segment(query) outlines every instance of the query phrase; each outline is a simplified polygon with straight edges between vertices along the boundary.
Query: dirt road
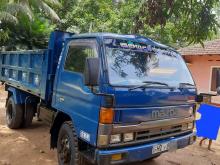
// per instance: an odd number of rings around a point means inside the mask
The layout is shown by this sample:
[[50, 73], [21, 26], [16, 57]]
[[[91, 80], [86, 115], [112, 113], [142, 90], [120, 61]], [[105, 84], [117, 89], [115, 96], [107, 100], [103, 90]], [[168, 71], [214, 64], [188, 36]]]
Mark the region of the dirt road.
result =
[[[3, 90], [0, 90], [0, 165], [57, 165], [56, 150], [49, 150], [49, 128], [41, 122], [34, 121], [31, 127], [27, 129], [13, 130], [8, 129], [5, 124], [5, 110], [4, 106], [6, 94]], [[152, 161], [146, 161], [142, 163], [131, 164], [134, 165], [220, 165], [220, 139], [213, 143], [213, 151], [208, 151], [206, 147], [208, 146], [206, 145], [203, 147], [199, 147], [197, 143], [187, 148], [170, 153], [167, 153]]]

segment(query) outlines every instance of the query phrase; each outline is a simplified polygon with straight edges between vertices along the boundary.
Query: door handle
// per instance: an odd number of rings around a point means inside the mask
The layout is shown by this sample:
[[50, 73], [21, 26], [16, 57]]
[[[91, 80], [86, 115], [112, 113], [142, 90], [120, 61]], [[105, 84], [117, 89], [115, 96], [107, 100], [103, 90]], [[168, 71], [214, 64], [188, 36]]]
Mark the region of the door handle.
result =
[[59, 102], [64, 102], [65, 98], [64, 100], [64, 97], [60, 97], [59, 100]]

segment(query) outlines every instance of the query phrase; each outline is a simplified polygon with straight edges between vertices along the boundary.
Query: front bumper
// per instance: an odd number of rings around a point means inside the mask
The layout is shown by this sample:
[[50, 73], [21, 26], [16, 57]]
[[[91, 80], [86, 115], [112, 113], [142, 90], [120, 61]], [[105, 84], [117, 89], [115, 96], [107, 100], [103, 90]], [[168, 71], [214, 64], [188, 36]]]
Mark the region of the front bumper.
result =
[[[142, 161], [161, 154], [162, 153], [175, 150], [183, 148], [194, 143], [196, 138], [196, 133], [195, 132], [182, 136], [173, 138], [165, 139], [167, 140], [162, 140], [155, 142], [141, 145], [135, 146], [125, 147], [117, 149], [97, 149], [95, 154], [97, 164], [100, 165], [106, 165], [113, 164], [128, 163]], [[153, 146], [160, 144], [165, 144], [163, 143], [168, 143], [169, 145], [169, 149], [166, 151], [160, 153], [154, 154], [152, 154], [152, 150]], [[117, 154], [122, 154], [122, 159], [117, 161], [112, 161], [112, 155], [116, 155]]]

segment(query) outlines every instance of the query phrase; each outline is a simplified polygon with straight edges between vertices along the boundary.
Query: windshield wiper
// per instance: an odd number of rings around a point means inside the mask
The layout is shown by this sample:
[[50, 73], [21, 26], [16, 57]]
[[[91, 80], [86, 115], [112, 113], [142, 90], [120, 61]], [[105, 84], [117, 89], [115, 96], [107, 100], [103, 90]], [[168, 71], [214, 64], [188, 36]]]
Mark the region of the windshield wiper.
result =
[[170, 88], [172, 87], [169, 87], [169, 85], [165, 83], [154, 81], [144, 81], [141, 83], [145, 83], [144, 84], [129, 88], [130, 92], [132, 90], [138, 89], [136, 88], [140, 88], [155, 87], [160, 87], [158, 86], [151, 86], [154, 85], [159, 85], [166, 86], [167, 89], [167, 87]]
[[179, 83], [179, 88], [186, 88], [195, 89], [196, 88], [194, 84], [188, 83]]

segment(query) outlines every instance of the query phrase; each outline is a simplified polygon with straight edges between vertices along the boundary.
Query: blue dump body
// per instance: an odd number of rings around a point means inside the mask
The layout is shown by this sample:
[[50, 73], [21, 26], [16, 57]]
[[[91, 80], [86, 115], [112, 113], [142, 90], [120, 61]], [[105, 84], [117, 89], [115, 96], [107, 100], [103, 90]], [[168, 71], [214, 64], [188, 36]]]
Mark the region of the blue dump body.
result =
[[53, 82], [55, 75], [56, 69], [62, 48], [64, 40], [74, 34], [56, 31], [51, 34], [50, 40], [48, 48], [44, 50], [16, 51], [0, 52], [0, 68], [1, 72], [0, 76], [0, 80], [12, 86], [37, 96], [46, 101], [51, 101]]
[[16, 87], [17, 88], [31, 93], [35, 95], [39, 96], [43, 99], [45, 99], [46, 85], [46, 81], [48, 64], [43, 61], [44, 58], [47, 58], [48, 55], [47, 50], [39, 50], [38, 51], [34, 51], [12, 52], [5, 52], [1, 53], [0, 58], [1, 56], [1, 80], [6, 82], [11, 85]]
[[56, 31], [51, 34], [48, 48], [44, 50], [0, 52], [0, 79], [5, 85], [8, 95], [6, 107], [7, 125], [12, 129], [30, 126], [34, 114], [39, 118], [48, 122], [51, 126], [50, 132], [51, 136], [51, 148], [58, 148], [58, 164], [72, 164], [80, 159], [86, 159], [93, 163], [102, 165], [126, 163], [140, 161], [156, 157], [165, 152], [183, 148], [195, 142], [194, 124], [196, 107], [196, 97], [197, 93], [195, 85], [190, 73], [180, 54], [171, 48], [145, 37], [134, 35], [122, 35], [107, 33], [96, 33], [75, 35], [71, 33]]

